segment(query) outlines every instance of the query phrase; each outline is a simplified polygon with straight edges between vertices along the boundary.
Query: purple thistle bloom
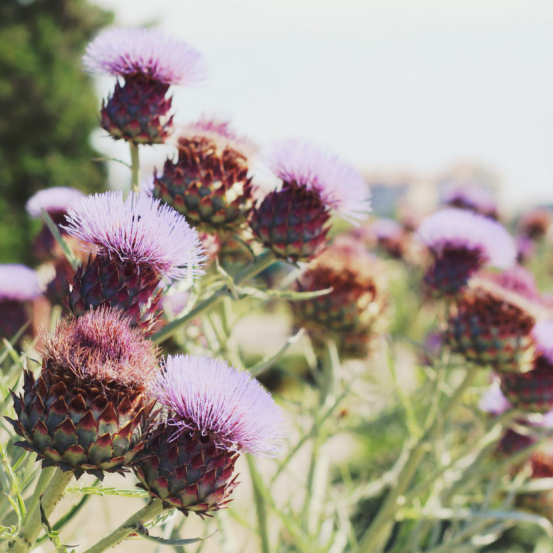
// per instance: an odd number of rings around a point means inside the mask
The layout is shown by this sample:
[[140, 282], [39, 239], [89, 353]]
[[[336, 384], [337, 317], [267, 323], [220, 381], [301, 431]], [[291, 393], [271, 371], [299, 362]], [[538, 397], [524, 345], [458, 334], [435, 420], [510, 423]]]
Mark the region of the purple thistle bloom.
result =
[[142, 193], [138, 194], [131, 193], [125, 201], [122, 192], [108, 192], [87, 197], [73, 205], [67, 212], [68, 227], [64, 227], [70, 235], [92, 245], [97, 255], [117, 257], [123, 262], [131, 262], [139, 266], [144, 266], [169, 279], [181, 279], [202, 274], [201, 265], [205, 258], [197, 232], [189, 226], [184, 217], [168, 206]]
[[285, 433], [282, 413], [267, 391], [248, 372], [240, 372], [223, 361], [207, 357], [178, 355], [168, 357], [164, 368], [153, 388], [153, 394], [163, 406], [169, 409], [169, 423], [177, 428], [177, 434], [187, 430], [210, 436], [217, 447], [228, 450], [243, 451], [260, 456], [276, 456], [282, 452]]
[[266, 151], [263, 157], [266, 164], [284, 183], [297, 185], [304, 188], [317, 191], [320, 195], [322, 202], [347, 219], [365, 219], [367, 214], [370, 210], [370, 192], [364, 179], [351, 165], [331, 151], [300, 139], [283, 139], [273, 143]]
[[397, 221], [393, 219], [385, 218], [379, 218], [372, 222], [369, 228], [373, 231], [375, 235], [378, 240], [400, 238], [404, 233], [404, 227]]
[[498, 416], [511, 409], [512, 409], [512, 405], [507, 399], [501, 390], [498, 381], [494, 381], [494, 383], [485, 391], [480, 400], [478, 406], [480, 410], [488, 413], [494, 416]]
[[203, 56], [187, 42], [169, 37], [158, 31], [144, 28], [128, 29], [116, 29], [104, 31], [88, 45], [83, 61], [86, 69], [91, 72], [116, 76], [129, 77], [140, 75], [168, 85], [188, 85], [197, 83], [203, 80], [205, 76], [205, 66]]
[[418, 234], [423, 243], [436, 255], [440, 255], [444, 250], [463, 250], [477, 253], [481, 264], [502, 269], [507, 269], [513, 266], [516, 260], [516, 247], [513, 239], [502, 225], [483, 216], [464, 210], [449, 208], [437, 212], [427, 217], [421, 224], [418, 230]]
[[494, 196], [488, 189], [476, 184], [462, 185], [452, 182], [442, 188], [441, 199], [442, 204], [463, 209], [468, 209], [494, 219], [497, 214], [497, 202]]
[[15, 264], [4, 264], [0, 266], [0, 302], [7, 301], [13, 301], [20, 302], [31, 301], [40, 295], [40, 290], [38, 277], [35, 271], [23, 265]]
[[42, 210], [46, 211], [50, 216], [64, 214], [71, 205], [80, 199], [84, 198], [85, 194], [79, 190], [67, 187], [54, 187], [42, 190], [33, 195], [27, 202], [26, 209], [29, 215], [33, 218], [40, 218], [42, 215]]
[[553, 365], [553, 321], [549, 320], [550, 321], [544, 321], [536, 324], [532, 332], [532, 335], [536, 343], [537, 353], [545, 358], [547, 362]]

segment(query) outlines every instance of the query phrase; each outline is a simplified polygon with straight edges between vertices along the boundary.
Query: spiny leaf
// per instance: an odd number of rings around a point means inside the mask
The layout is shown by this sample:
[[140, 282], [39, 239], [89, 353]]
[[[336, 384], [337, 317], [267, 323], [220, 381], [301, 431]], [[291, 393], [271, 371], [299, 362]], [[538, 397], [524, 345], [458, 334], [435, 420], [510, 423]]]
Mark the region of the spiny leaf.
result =
[[151, 536], [146, 528], [142, 526], [136, 527], [136, 532], [142, 536], [143, 538], [158, 544], [163, 545], [188, 545], [200, 542], [205, 540], [213, 536], [215, 532], [207, 536], [203, 537], [187, 539], [166, 539], [159, 537]]

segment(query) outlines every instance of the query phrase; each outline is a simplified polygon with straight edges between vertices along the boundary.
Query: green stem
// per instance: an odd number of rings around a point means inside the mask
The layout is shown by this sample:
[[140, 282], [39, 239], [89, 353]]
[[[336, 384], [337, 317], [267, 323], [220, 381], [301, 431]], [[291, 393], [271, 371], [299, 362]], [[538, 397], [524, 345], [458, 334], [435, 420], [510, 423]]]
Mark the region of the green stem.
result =
[[398, 501], [408, 489], [423, 459], [440, 429], [440, 419], [445, 420], [459, 402], [466, 391], [472, 383], [480, 368], [474, 367], [469, 368], [462, 382], [443, 408], [439, 411], [440, 417], [435, 417], [422, 438], [413, 445], [408, 458], [398, 477], [395, 487], [389, 491], [376, 516], [362, 538], [359, 548], [359, 553], [380, 553], [386, 545], [393, 527], [394, 517], [398, 507]]
[[55, 469], [55, 472], [45, 490], [42, 496], [38, 490], [39, 483], [44, 490], [44, 481], [47, 477], [37, 483], [37, 494], [38, 499], [33, 498], [32, 503], [35, 507], [29, 510], [26, 515], [19, 533], [20, 541], [12, 545], [11, 551], [14, 553], [26, 553], [30, 551], [37, 539], [42, 527], [42, 519], [39, 507], [39, 499], [47, 518], [52, 513], [55, 507], [63, 495], [66, 488], [73, 476], [73, 471], [64, 472], [59, 469]]
[[40, 498], [44, 492], [46, 488], [52, 479], [56, 471], [56, 467], [49, 467], [41, 470], [40, 475], [38, 480], [33, 494], [30, 499], [29, 505], [27, 506], [27, 510], [26, 515], [23, 521], [23, 526], [26, 524], [30, 517], [30, 514], [37, 509]]
[[85, 551], [84, 553], [101, 553], [110, 548], [115, 546], [135, 532], [137, 528], [162, 513], [164, 509], [162, 500], [155, 499], [128, 519], [110, 534]]
[[263, 486], [260, 475], [255, 466], [255, 463], [251, 455], [246, 455], [247, 461], [253, 486], [254, 500], [255, 501], [258, 526], [261, 543], [261, 548], [263, 553], [270, 553], [270, 545], [268, 532], [267, 515], [267, 508], [265, 502], [263, 491]]
[[133, 142], [129, 142], [130, 151], [131, 157], [131, 191], [137, 193], [140, 189], [140, 169], [139, 150], [139, 146]]
[[[231, 296], [230, 290], [226, 286], [199, 303], [195, 308], [183, 316], [172, 321], [152, 336], [152, 340], [158, 344], [163, 342], [175, 334], [177, 330], [190, 322], [208, 310], [221, 303], [225, 297]], [[250, 264], [240, 271], [234, 278], [234, 284], [237, 286], [254, 277], [272, 264], [276, 260], [274, 255], [269, 249], [259, 256]]]

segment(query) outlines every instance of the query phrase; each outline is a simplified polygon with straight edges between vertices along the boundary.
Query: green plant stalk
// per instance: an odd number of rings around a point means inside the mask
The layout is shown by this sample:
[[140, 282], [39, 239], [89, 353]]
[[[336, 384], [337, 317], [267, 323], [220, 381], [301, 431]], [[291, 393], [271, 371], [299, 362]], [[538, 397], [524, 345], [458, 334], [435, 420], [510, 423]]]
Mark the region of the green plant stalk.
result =
[[267, 519], [267, 505], [266, 507], [263, 491], [263, 486], [260, 474], [257, 470], [255, 463], [251, 455], [246, 456], [251, 478], [258, 525], [258, 529], [261, 542], [261, 548], [263, 553], [270, 553], [271, 551], [269, 539]]
[[[35, 503], [35, 508], [28, 511], [23, 522], [19, 535], [20, 541], [14, 543], [10, 550], [14, 553], [26, 553], [30, 551], [37, 539], [42, 527], [41, 513], [39, 507], [39, 501], [40, 500], [46, 516], [50, 515], [63, 495], [66, 488], [73, 477], [73, 471], [64, 472], [56, 468], [52, 477], [41, 498], [40, 494], [35, 494], [40, 498]], [[39, 479], [39, 482], [42, 487], [43, 483]]]
[[84, 553], [101, 553], [115, 546], [135, 532], [138, 527], [151, 520], [163, 512], [164, 509], [162, 500], [156, 499], [134, 514], [116, 529], [107, 536], [85, 551]]
[[139, 150], [139, 146], [133, 142], [129, 142], [130, 151], [131, 157], [131, 191], [137, 193], [140, 189], [140, 169]]
[[[175, 334], [179, 328], [184, 326], [202, 314], [218, 305], [223, 301], [225, 297], [233, 297], [228, 287], [225, 287], [199, 303], [195, 308], [183, 316], [172, 321], [152, 336], [152, 340], [158, 344], [163, 342]], [[248, 265], [237, 274], [233, 279], [234, 285], [239, 285], [255, 276], [271, 265], [276, 259], [274, 254], [269, 249], [257, 257], [255, 261]]]
[[[439, 418], [436, 416], [422, 438], [414, 443], [408, 458], [397, 479], [396, 485], [388, 493], [376, 516], [363, 536], [359, 546], [359, 553], [380, 553], [386, 545], [393, 527], [395, 513], [399, 507], [398, 501], [408, 489], [421, 462], [430, 448], [440, 427]], [[465, 392], [469, 388], [477, 374], [481, 369], [476, 366], [472, 366], [468, 370], [462, 382], [439, 413], [444, 421], [461, 399]]]
[[30, 517], [30, 514], [37, 509], [39, 502], [40, 498], [44, 492], [48, 485], [52, 479], [56, 471], [56, 467], [47, 467], [49, 468], [42, 469], [33, 494], [30, 499], [29, 505], [27, 507], [27, 512], [25, 517], [23, 521], [23, 527]]

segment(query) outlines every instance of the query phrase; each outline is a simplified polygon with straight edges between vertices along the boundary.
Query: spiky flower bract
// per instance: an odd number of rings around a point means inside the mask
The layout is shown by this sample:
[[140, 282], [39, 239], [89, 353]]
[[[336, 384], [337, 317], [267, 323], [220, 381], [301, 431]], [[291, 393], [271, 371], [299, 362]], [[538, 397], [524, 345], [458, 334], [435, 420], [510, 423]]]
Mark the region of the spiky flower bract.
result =
[[264, 456], [276, 456], [283, 450], [284, 429], [282, 413], [270, 396], [249, 373], [236, 370], [223, 361], [210, 358], [178, 355], [168, 357], [164, 368], [152, 390], [152, 394], [166, 411], [164, 419], [152, 427], [150, 441], [137, 462], [136, 472], [143, 487], [170, 506], [176, 507], [184, 512], [193, 511], [201, 514], [220, 509], [229, 501], [229, 496], [236, 483], [236, 478], [232, 476], [236, 459], [241, 452]]
[[525, 372], [510, 373], [501, 375], [501, 384], [503, 392], [511, 403], [520, 410], [531, 413], [547, 413], [553, 409], [553, 321], [542, 321], [535, 325], [531, 333], [535, 344], [535, 358], [529, 370]]
[[455, 295], [465, 286], [471, 276], [481, 267], [488, 266], [506, 270], [513, 266], [516, 260], [516, 247], [513, 239], [502, 225], [481, 215], [464, 210], [449, 208], [430, 215], [422, 222], [418, 230], [419, 238], [429, 249], [433, 257], [433, 264], [425, 276], [425, 282], [433, 292], [446, 296]]
[[213, 233], [223, 233], [240, 226], [245, 222], [252, 208], [252, 190], [251, 179], [248, 175], [249, 165], [249, 158], [254, 149], [248, 140], [237, 135], [232, 129], [229, 122], [212, 118], [204, 118], [182, 128], [179, 133], [177, 141], [178, 157], [176, 161], [169, 159], [165, 162], [163, 173], [155, 177], [153, 194], [187, 217], [192, 225], [202, 230]]
[[23, 396], [13, 395], [17, 421], [11, 421], [17, 432], [25, 439], [19, 445], [36, 453], [45, 466], [57, 466], [66, 471], [71, 469], [78, 477], [85, 471], [102, 478], [104, 472], [121, 472], [143, 446], [140, 429], [152, 407], [152, 402], [145, 393], [159, 368], [156, 348], [139, 330], [130, 328], [128, 319], [121, 313], [111, 309], [98, 309], [79, 318], [62, 319], [53, 334], [44, 336], [45, 345], [42, 370], [36, 379], [31, 371], [26, 371]]
[[68, 212], [66, 228], [69, 234], [85, 242], [96, 256], [76, 272], [68, 302], [73, 312], [79, 315], [85, 312], [91, 307], [95, 308], [101, 305], [110, 305], [123, 309], [136, 325], [146, 308], [149, 316], [155, 311], [157, 297], [153, 297], [155, 289], [163, 277], [172, 280], [187, 278], [191, 279], [202, 272], [201, 267], [204, 257], [197, 232], [188, 225], [184, 217], [171, 208], [144, 194], [131, 193], [125, 201], [122, 192], [110, 192], [88, 197], [74, 205]]
[[265, 163], [282, 182], [280, 187], [272, 191], [254, 208], [250, 224], [257, 237], [279, 257], [296, 261], [307, 261], [314, 258], [324, 247], [328, 230], [328, 221], [332, 211], [349, 220], [365, 218], [370, 209], [370, 195], [368, 187], [361, 175], [349, 164], [331, 151], [299, 139], [286, 139], [274, 143], [264, 154]]
[[499, 372], [518, 372], [528, 370], [534, 356], [535, 344], [532, 333], [537, 316], [541, 316], [542, 308], [539, 303], [509, 288], [503, 287], [500, 282], [493, 282], [485, 278], [474, 278], [450, 306], [447, 327], [444, 334], [448, 345], [456, 352], [464, 356], [467, 361], [486, 367], [490, 366]]
[[374, 340], [381, 332], [384, 319], [383, 315], [389, 300], [383, 286], [381, 269], [377, 260], [367, 253], [361, 242], [347, 235], [337, 238], [317, 259], [312, 262], [298, 281], [297, 290], [301, 292], [312, 292], [331, 289], [330, 293], [314, 298], [290, 303], [295, 325], [306, 329], [316, 350], [321, 351], [325, 348], [327, 339], [334, 340], [342, 358], [362, 358], [366, 357]]
[[23, 265], [13, 264], [0, 264], [0, 338], [12, 339], [24, 326], [29, 319], [29, 303], [33, 300], [40, 294], [39, 281], [37, 273], [33, 270]]
[[494, 195], [486, 188], [477, 184], [460, 184], [453, 182], [444, 186], [441, 192], [441, 203], [452, 207], [472, 211], [492, 219], [497, 219], [497, 202]]
[[170, 85], [188, 85], [196, 83], [203, 79], [205, 72], [204, 60], [200, 53], [184, 41], [168, 37], [158, 31], [140, 28], [138, 29], [113, 29], [104, 32], [88, 45], [83, 61], [85, 66], [90, 71], [124, 78], [124, 83], [118, 82], [111, 96], [103, 103], [101, 113], [101, 126], [110, 133], [113, 138], [127, 140], [135, 144], [157, 144], [165, 142], [171, 131], [173, 118], [169, 114], [172, 104], [172, 97], [166, 97]]

